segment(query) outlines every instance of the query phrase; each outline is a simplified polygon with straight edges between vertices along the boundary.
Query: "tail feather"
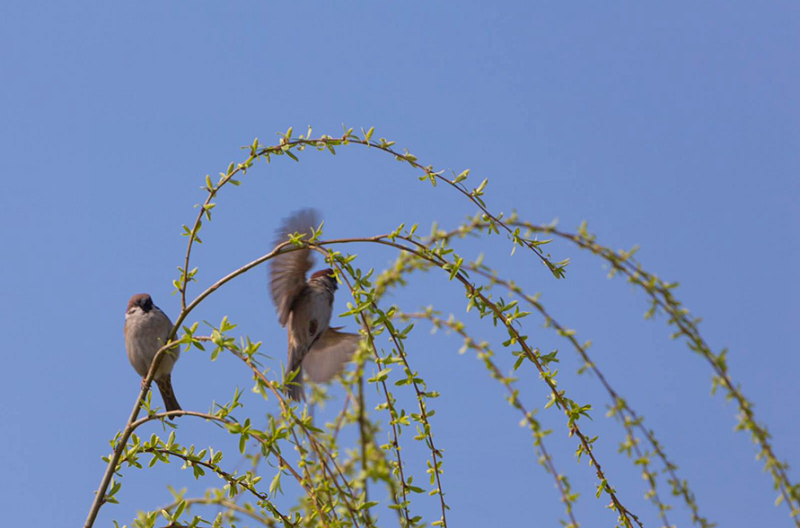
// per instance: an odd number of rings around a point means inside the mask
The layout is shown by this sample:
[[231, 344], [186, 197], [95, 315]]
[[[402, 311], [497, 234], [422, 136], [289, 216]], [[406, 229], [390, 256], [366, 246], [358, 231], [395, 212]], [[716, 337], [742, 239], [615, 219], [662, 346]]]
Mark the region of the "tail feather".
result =
[[[167, 412], [174, 411], [180, 411], [182, 409], [177, 400], [172, 387], [170, 375], [166, 375], [157, 380], [155, 380], [161, 394]], [[174, 419], [174, 415], [168, 418]]]

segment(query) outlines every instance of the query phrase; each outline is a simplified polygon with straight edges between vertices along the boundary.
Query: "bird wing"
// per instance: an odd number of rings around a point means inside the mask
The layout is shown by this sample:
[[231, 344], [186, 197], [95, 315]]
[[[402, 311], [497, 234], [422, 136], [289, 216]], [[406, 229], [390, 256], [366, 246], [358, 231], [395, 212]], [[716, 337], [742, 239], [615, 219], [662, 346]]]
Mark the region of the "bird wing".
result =
[[356, 350], [361, 336], [357, 334], [340, 332], [335, 328], [328, 328], [312, 347], [303, 360], [303, 369], [307, 378], [316, 383], [327, 382], [340, 372]]
[[[306, 283], [306, 274], [313, 264], [313, 260], [310, 250], [303, 249], [278, 255], [271, 260], [270, 275], [270, 287], [272, 298], [277, 310], [281, 326], [285, 326], [288, 320], [294, 300]], [[282, 244], [288, 240], [288, 235], [297, 232], [311, 234], [311, 229], [315, 229], [318, 224], [318, 213], [312, 209], [306, 209], [297, 212], [285, 220], [278, 230], [275, 245]]]

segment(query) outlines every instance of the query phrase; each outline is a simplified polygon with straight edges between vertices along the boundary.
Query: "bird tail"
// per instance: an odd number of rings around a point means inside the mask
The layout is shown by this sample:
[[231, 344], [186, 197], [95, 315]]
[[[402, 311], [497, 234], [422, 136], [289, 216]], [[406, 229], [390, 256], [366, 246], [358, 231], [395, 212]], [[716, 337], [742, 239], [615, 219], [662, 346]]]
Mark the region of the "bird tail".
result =
[[297, 370], [297, 374], [292, 381], [287, 384], [286, 391], [290, 399], [299, 402], [305, 399], [305, 396], [303, 386], [303, 373], [302, 362], [290, 372]]
[[[167, 375], [155, 380], [161, 394], [167, 412], [174, 411], [178, 411], [182, 410], [177, 400], [172, 387], [170, 375]], [[169, 419], [174, 419], [174, 416], [170, 416]]]

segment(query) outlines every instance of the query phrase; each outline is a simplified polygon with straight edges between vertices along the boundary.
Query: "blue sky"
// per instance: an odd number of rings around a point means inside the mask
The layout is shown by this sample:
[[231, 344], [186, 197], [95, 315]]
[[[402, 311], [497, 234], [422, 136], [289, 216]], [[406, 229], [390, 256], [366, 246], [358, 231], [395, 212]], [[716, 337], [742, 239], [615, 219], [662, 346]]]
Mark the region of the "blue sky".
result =
[[[179, 227], [193, 218], [205, 175], [221, 172], [256, 137], [269, 144], [287, 127], [338, 135], [342, 125], [370, 127], [439, 169], [470, 170], [475, 184], [488, 176], [487, 201], [494, 212], [516, 210], [526, 219], [573, 229], [584, 219], [601, 242], [619, 249], [641, 244], [640, 259], [650, 271], [681, 283], [677, 296], [704, 321], [700, 327], [715, 351], [728, 346], [731, 374], [756, 405], [757, 418], [769, 425], [778, 457], [800, 465], [796, 334], [800, 317], [798, 214], [800, 140], [799, 6], [793, 2], [673, 2], [666, 6], [628, 2], [609, 5], [542, 2], [277, 3], [165, 2], [106, 3], [30, 1], [0, 5], [0, 59], [5, 74], [0, 97], [0, 150], [4, 188], [0, 196], [0, 229], [4, 250], [0, 313], [7, 327], [0, 450], [4, 455], [0, 497], [6, 525], [63, 526], [82, 524], [101, 475], [109, 439], [123, 426], [140, 384], [123, 351], [123, 312], [130, 294], [146, 291], [174, 318], [180, 304], [170, 286], [186, 246]], [[711, 369], [680, 342], [670, 341], [664, 318], [644, 322], [645, 298], [620, 280], [608, 281], [600, 261], [564, 244], [549, 247], [555, 258], [572, 258], [566, 280], [557, 281], [528, 253], [509, 257], [507, 244], [498, 239], [459, 247], [466, 257], [493, 251], [494, 264], [541, 298], [559, 320], [593, 342], [592, 353], [611, 381], [657, 434], [695, 492], [701, 513], [723, 526], [791, 526], [786, 508], [772, 506], [775, 495], [746, 435], [733, 433], [734, 407], [709, 394]], [[243, 187], [226, 191], [195, 255], [201, 286], [267, 251], [277, 222], [295, 209], [311, 205], [324, 211], [328, 237], [373, 235], [391, 231], [401, 222], [453, 226], [475, 210], [443, 186], [433, 189], [392, 158], [354, 147], [333, 157], [309, 151], [298, 164], [282, 159], [249, 172]], [[431, 338], [420, 323], [409, 358], [441, 395], [433, 425], [437, 445], [445, 449], [444, 481], [452, 526], [555, 524], [563, 513], [550, 477], [536, 464], [530, 438], [476, 359], [458, 355], [459, 339], [438, 334]], [[605, 399], [595, 379], [575, 376], [578, 363], [568, 346], [530, 317], [529, 338], [543, 350], [561, 349], [561, 381], [576, 400], [597, 405], [586, 431], [600, 436], [597, 454], [623, 501], [650, 526], [658, 525], [638, 472], [615, 452], [620, 428], [602, 415]], [[286, 342], [267, 297], [263, 268], [229, 285], [196, 313], [197, 320], [229, 317], [280, 363]], [[183, 407], [202, 411], [252, 383], [236, 362], [192, 353], [182, 357], [172, 378]], [[130, 522], [138, 509], [153, 509], [169, 502], [168, 481], [198, 494], [218, 480], [194, 481], [174, 464], [151, 471], [126, 471], [120, 506], [105, 506], [97, 526]], [[595, 479], [586, 461], [576, 464], [562, 417], [554, 409], [540, 412], [557, 466], [582, 494], [575, 513], [584, 526], [610, 525], [614, 518], [593, 495]], [[462, 294], [439, 275], [416, 276], [410, 287], [388, 299], [410, 311], [429, 304], [468, 320]], [[213, 427], [186, 421], [178, 440], [202, 446], [231, 443]], [[526, 405], [542, 408], [546, 400], [544, 385], [528, 372], [520, 378]], [[360, 266], [382, 269], [394, 258], [391, 251], [358, 247]], [[408, 468], [422, 479], [425, 453], [409, 445]], [[689, 526], [687, 509], [671, 497], [671, 523]], [[414, 511], [435, 521], [437, 503], [422, 498]], [[484, 322], [476, 322], [475, 335], [490, 339], [499, 336]], [[261, 402], [251, 397], [247, 410], [257, 416]]]

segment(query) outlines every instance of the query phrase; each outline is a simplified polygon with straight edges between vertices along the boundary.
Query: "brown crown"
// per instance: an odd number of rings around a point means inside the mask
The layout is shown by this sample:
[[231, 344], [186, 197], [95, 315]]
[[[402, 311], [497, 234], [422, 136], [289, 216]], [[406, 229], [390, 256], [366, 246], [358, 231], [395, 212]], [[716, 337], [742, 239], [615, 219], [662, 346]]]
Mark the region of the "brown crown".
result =
[[310, 279], [314, 279], [324, 277], [333, 278], [331, 277], [335, 274], [331, 268], [327, 268], [327, 269], [320, 270], [316, 272], [311, 275]]
[[137, 294], [131, 297], [129, 301], [127, 309], [129, 310], [136, 305], [146, 312], [150, 311], [153, 305], [152, 300], [150, 295], [145, 293]]

